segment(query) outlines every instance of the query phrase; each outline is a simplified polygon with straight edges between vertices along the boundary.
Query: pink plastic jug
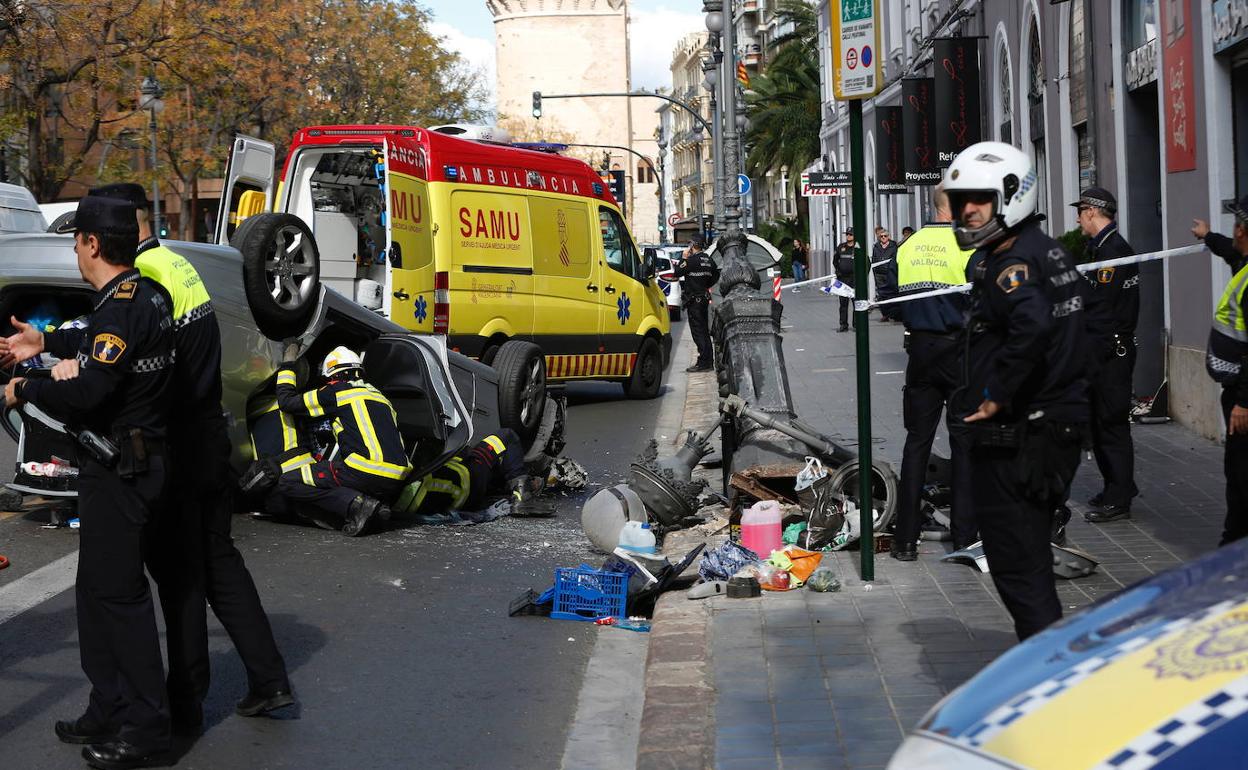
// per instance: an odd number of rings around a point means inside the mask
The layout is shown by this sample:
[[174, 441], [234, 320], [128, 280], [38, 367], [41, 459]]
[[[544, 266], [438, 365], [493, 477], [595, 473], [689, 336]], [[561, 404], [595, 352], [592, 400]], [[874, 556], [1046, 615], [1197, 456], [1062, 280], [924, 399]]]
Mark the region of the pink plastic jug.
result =
[[768, 558], [772, 551], [783, 548], [781, 524], [782, 513], [779, 503], [773, 500], [759, 501], [743, 512], [741, 523], [741, 544], [755, 553], [762, 559]]

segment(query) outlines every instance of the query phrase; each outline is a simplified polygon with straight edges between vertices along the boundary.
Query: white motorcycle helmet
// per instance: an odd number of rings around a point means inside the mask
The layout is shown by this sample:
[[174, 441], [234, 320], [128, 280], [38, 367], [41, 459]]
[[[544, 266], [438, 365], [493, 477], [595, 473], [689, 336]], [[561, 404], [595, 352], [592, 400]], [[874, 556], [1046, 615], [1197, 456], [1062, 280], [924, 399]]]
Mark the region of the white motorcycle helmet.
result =
[[351, 370], [362, 370], [362, 360], [356, 352], [344, 346], [338, 346], [331, 351], [323, 361], [321, 373], [327, 379]]
[[[958, 154], [947, 170], [942, 185], [950, 200], [951, 209], [955, 222], [955, 236], [961, 249], [975, 249], [989, 245], [1006, 236], [1010, 230], [1034, 215], [1037, 207], [1037, 174], [1029, 157], [1021, 150], [1007, 143], [987, 141], [969, 146]], [[976, 228], [964, 227], [961, 222], [965, 202], [969, 196], [976, 193], [993, 195], [993, 216], [988, 222]]]

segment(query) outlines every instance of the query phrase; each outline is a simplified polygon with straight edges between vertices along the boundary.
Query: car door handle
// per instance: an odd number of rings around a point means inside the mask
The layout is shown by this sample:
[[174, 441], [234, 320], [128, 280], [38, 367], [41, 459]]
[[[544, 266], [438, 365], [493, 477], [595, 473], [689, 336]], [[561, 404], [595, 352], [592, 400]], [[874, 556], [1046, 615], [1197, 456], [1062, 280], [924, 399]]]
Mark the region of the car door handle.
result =
[[604, 290], [608, 293], [614, 293], [618, 290], [612, 285], [607, 285]]
[[596, 285], [591, 283], [586, 286], [588, 291], [596, 293], [600, 288]]
[[394, 298], [401, 301], [405, 301], [410, 299], [410, 295], [404, 290], [400, 289], [401, 290], [393, 292]]

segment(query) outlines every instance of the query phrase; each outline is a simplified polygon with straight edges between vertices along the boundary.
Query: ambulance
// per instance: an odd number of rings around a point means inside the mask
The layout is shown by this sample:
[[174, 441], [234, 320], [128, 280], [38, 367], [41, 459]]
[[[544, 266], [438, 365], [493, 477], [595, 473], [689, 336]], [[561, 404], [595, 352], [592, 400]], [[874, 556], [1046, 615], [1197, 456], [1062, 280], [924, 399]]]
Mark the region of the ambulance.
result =
[[511, 146], [502, 131], [446, 127], [460, 136], [413, 126], [311, 126], [297, 132], [276, 180], [274, 144], [236, 136], [229, 161], [216, 236], [242, 252], [245, 290], [262, 331], [275, 340], [298, 336], [315, 313], [323, 285], [413, 332], [445, 336], [449, 348], [492, 365], [500, 374], [500, 388], [524, 388], [538, 412], [547, 384], [590, 379], [620, 381], [631, 398], [653, 398], [659, 394], [672, 345], [665, 297], [637, 247], [606, 184], [586, 163], [569, 157]]

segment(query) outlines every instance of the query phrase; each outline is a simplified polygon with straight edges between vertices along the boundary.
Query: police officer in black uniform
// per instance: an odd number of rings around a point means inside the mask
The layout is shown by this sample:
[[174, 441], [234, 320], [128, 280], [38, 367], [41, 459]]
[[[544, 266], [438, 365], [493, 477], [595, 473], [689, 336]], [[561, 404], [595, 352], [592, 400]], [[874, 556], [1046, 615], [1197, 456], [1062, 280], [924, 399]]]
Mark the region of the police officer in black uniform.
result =
[[[833, 255], [833, 268], [837, 279], [846, 284], [852, 285], [854, 281], [854, 275], [856, 252], [858, 248], [855, 244], [854, 232], [851, 226], [844, 231], [845, 241], [836, 246]], [[839, 323], [838, 332], [847, 332], [850, 328], [850, 307], [853, 299], [843, 296], [839, 296]]]
[[205, 600], [210, 604], [238, 650], [248, 676], [249, 693], [237, 706], [238, 714], [253, 716], [294, 703], [287, 672], [254, 582], [231, 536], [235, 484], [230, 463], [231, 444], [222, 403], [220, 332], [211, 301], [198, 273], [188, 260], [162, 245], [149, 228], [149, 202], [142, 186], [122, 182], [93, 189], [88, 194], [128, 200], [136, 206], [140, 241], [135, 262], [142, 275], [157, 282], [170, 296], [175, 329], [175, 385], [180, 399], [170, 416], [171, 484], [170, 509], [177, 513], [166, 516], [157, 528], [158, 546], [148, 559], [157, 582], [165, 621], [169, 666], [168, 689], [174, 732], [197, 734], [202, 726], [202, 702], [208, 691], [210, 676]]
[[[1137, 265], [1120, 265], [1083, 273], [1090, 287], [1086, 322], [1092, 359], [1089, 363], [1092, 444], [1096, 462], [1104, 480], [1104, 489], [1089, 500], [1089, 504], [1100, 509], [1085, 513], [1085, 521], [1102, 523], [1130, 517], [1130, 501], [1139, 493], [1134, 481], [1134, 451], [1130, 428], [1133, 370], [1136, 358], [1135, 330], [1139, 313], [1139, 270]], [[1083, 192], [1078, 200], [1070, 205], [1077, 207], [1080, 229], [1089, 237], [1088, 248], [1091, 261], [1103, 261], [1134, 255], [1134, 251], [1120, 233], [1115, 218], [1117, 206], [1115, 197], [1104, 188], [1094, 187]]]
[[1084, 317], [1084, 284], [1065, 249], [1039, 229], [1036, 213], [1037, 177], [1029, 157], [1012, 145], [984, 141], [961, 151], [948, 169], [944, 184], [958, 222], [955, 232], [960, 246], [978, 250], [968, 264], [968, 276], [974, 281], [966, 386], [955, 400], [955, 410], [971, 428], [975, 512], [994, 584], [1014, 620], [1018, 638], [1027, 639], [1061, 617], [1049, 544], [1053, 510], [1061, 503], [1075, 470], [1089, 414], [1087, 392]]
[[[169, 762], [170, 718], [152, 598], [144, 571], [144, 545], [161, 515], [160, 504], [166, 477], [165, 444], [173, 378], [173, 323], [165, 293], [133, 267], [138, 237], [134, 207], [126, 201], [88, 195], [61, 231], [75, 233], [74, 248], [83, 278], [97, 290], [87, 329], [43, 333], [13, 319], [19, 331], [5, 342], [14, 358], [25, 359], [32, 350], [44, 349], [61, 358], [79, 361], [77, 376], [59, 380], [12, 380], [4, 392], [8, 405], [24, 399], [66, 422], [71, 428], [84, 430], [79, 460], [80, 549], [76, 586], [81, 662], [92, 687], [87, 711], [78, 719], [56, 723], [56, 733], [63, 742], [89, 745], [82, 752], [90, 765], [112, 769], [163, 765]], [[104, 438], [112, 444], [86, 440], [87, 434]]]
[[710, 292], [719, 280], [720, 268], [705, 254], [706, 240], [699, 232], [692, 236], [682, 259], [675, 267], [674, 274], [677, 279], [682, 281], [682, 302], [686, 309], [690, 330], [696, 346], [698, 355], [695, 363], [687, 368], [686, 372], [704, 372], [713, 369], [713, 349], [709, 329], [709, 312]]

